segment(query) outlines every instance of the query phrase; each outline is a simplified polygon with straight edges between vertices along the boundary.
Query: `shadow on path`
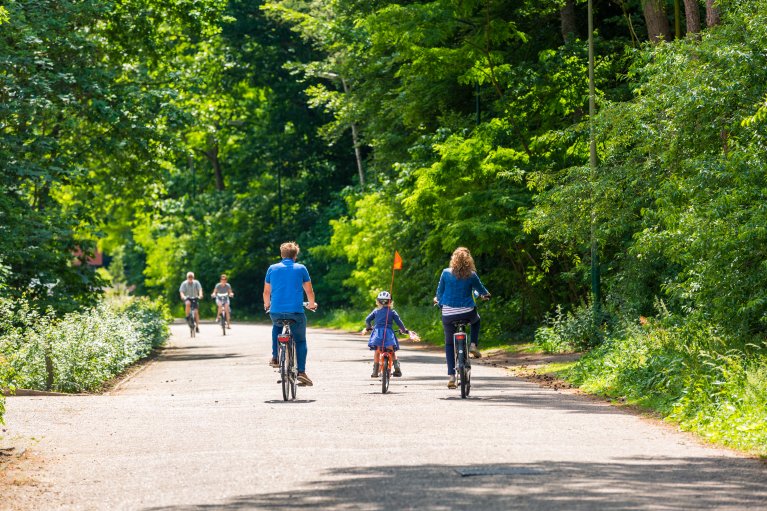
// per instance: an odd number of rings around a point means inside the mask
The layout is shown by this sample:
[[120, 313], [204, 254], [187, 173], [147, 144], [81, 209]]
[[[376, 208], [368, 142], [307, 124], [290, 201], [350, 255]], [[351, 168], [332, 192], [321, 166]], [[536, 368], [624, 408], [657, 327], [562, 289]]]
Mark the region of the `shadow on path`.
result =
[[198, 354], [189, 353], [189, 354], [182, 353], [174, 354], [168, 354], [164, 353], [159, 360], [162, 362], [187, 361], [197, 361], [212, 360], [236, 358], [241, 358], [245, 355], [234, 353], [220, 353]]
[[397, 466], [370, 468], [346, 468], [327, 471], [328, 480], [308, 482], [309, 488], [286, 492], [238, 496], [223, 502], [185, 506], [155, 507], [146, 511], [187, 511], [265, 509], [411, 509], [440, 510], [448, 509], [617, 510], [659, 509], [670, 510], [711, 509], [764, 509], [767, 504], [767, 490], [764, 483], [767, 470], [753, 459], [711, 458], [662, 458], [619, 460], [614, 463], [568, 462], [543, 462], [523, 464], [450, 466], [444, 465]]

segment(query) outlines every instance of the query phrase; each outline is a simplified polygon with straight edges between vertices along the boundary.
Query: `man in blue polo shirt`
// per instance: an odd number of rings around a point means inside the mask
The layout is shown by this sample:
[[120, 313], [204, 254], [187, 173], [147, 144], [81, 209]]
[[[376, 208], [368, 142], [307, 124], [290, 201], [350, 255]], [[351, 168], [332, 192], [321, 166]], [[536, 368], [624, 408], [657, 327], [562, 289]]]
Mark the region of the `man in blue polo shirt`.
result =
[[306, 332], [306, 317], [303, 310], [303, 299], [305, 291], [308, 301], [307, 309], [316, 310], [317, 306], [311, 281], [308, 271], [304, 265], [295, 262], [299, 252], [299, 246], [294, 242], [285, 242], [280, 247], [281, 261], [270, 266], [266, 274], [263, 296], [265, 310], [269, 310], [273, 322], [272, 339], [272, 359], [270, 364], [276, 367], [279, 363], [277, 358], [278, 350], [277, 336], [281, 332], [281, 328], [275, 321], [279, 319], [293, 319], [296, 323], [290, 328], [296, 344], [298, 379], [301, 383], [309, 386], [313, 384], [305, 371], [305, 364], [307, 355]]

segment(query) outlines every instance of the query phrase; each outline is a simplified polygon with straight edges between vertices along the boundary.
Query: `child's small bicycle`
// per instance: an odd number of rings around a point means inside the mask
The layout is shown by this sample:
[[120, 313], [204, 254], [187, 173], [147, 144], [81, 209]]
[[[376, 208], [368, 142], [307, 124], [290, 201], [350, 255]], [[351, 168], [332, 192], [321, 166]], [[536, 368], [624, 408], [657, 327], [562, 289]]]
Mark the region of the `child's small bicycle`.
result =
[[381, 371], [382, 391], [383, 394], [387, 393], [391, 377], [394, 357], [394, 349], [391, 347], [379, 351], [379, 366]]
[[[394, 347], [389, 347], [385, 348], [380, 348], [376, 350], [377, 360], [380, 369], [382, 388], [382, 393], [384, 394], [388, 392], [390, 382], [392, 375], [392, 370], [394, 363]], [[408, 334], [410, 339], [417, 342], [420, 341], [420, 337], [414, 331], [409, 331], [399, 330], [398, 333], [402, 335]], [[362, 333], [368, 332], [373, 329], [365, 328]]]

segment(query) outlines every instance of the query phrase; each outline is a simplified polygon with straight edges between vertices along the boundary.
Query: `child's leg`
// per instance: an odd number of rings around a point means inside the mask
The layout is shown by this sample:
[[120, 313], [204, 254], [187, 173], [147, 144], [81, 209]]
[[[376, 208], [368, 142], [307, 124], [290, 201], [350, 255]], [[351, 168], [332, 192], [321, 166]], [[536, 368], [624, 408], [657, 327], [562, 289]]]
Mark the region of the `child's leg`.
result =
[[376, 349], [374, 353], [374, 362], [373, 371], [371, 375], [371, 377], [376, 378], [378, 377], [379, 371], [380, 349]]

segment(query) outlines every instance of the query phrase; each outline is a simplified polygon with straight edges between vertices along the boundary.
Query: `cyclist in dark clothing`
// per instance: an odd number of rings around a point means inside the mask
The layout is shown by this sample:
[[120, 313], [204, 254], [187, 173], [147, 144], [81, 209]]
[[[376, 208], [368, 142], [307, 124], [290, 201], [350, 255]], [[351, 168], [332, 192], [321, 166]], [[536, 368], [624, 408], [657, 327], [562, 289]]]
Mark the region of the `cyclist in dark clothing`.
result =
[[458, 247], [452, 255], [449, 267], [442, 271], [434, 302], [442, 308], [442, 319], [445, 338], [445, 350], [449, 378], [448, 388], [456, 388], [455, 377], [453, 335], [456, 331], [453, 322], [460, 320], [467, 320], [471, 325], [471, 336], [470, 353], [477, 358], [481, 356], [478, 348], [480, 327], [480, 317], [476, 310], [475, 298], [475, 292], [483, 299], [489, 299], [490, 294], [477, 275], [474, 261], [468, 249], [464, 247]]

